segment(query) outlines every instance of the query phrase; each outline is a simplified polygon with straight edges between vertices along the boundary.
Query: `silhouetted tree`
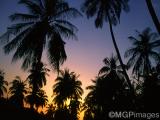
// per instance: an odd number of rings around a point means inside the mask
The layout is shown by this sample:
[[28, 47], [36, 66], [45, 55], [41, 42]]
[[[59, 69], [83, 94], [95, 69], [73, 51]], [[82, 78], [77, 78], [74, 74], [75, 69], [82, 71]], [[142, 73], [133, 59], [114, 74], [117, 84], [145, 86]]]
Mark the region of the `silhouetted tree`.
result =
[[[27, 8], [28, 12], [26, 13], [16, 13], [10, 16], [11, 21], [17, 22], [9, 27], [8, 26], [7, 32], [1, 36], [7, 43], [4, 47], [4, 52], [8, 55], [11, 51], [15, 50], [12, 61], [15, 61], [19, 59], [23, 59], [23, 63], [22, 68], [26, 69], [27, 68], [34, 62], [40, 62], [44, 48], [47, 48], [47, 52], [49, 61], [53, 67], [54, 69], [59, 70], [59, 65], [63, 64], [63, 63], [66, 59], [67, 58], [65, 50], [65, 43], [63, 39], [64, 38], [69, 38], [76, 37], [75, 33], [78, 29], [72, 24], [68, 21], [67, 22], [68, 18], [74, 18], [81, 15], [76, 9], [69, 6], [68, 3], [63, 0], [20, 0], [18, 3], [23, 5]], [[23, 22], [18, 22], [21, 21]], [[45, 46], [48, 45], [47, 47]]]
[[132, 72], [134, 74], [137, 76], [141, 76], [140, 75], [144, 77], [145, 76], [152, 72], [151, 70], [153, 61], [152, 60], [158, 61], [160, 60], [160, 56], [157, 50], [157, 49], [160, 45], [160, 39], [157, 33], [151, 32], [151, 29], [149, 28], [147, 28], [141, 33], [137, 31], [137, 35], [136, 37], [130, 36], [129, 38], [132, 43], [133, 47], [129, 48], [125, 53], [125, 57], [129, 58], [128, 62], [127, 64], [129, 68], [133, 67]]
[[42, 107], [42, 108], [46, 106], [48, 102], [48, 96], [47, 96], [45, 91], [41, 89], [37, 92], [38, 99], [37, 97], [36, 107], [38, 112], [38, 108], [41, 107]]
[[151, 99], [154, 98], [149, 95], [154, 94], [156, 94], [151, 90], [156, 86], [152, 85], [155, 83], [155, 77], [154, 77], [152, 68], [155, 63], [160, 61], [160, 56], [158, 50], [159, 45], [160, 47], [160, 39], [157, 33], [151, 32], [151, 30], [150, 28], [146, 28], [145, 30], [141, 32], [141, 33], [137, 31], [137, 35], [136, 37], [130, 36], [129, 38], [132, 43], [133, 46], [126, 51], [125, 53], [125, 57], [129, 57], [128, 63], [127, 64], [129, 68], [132, 68], [132, 73], [138, 79], [137, 82], [140, 83], [143, 79], [143, 82], [139, 85], [141, 86], [137, 86], [141, 92], [141, 93], [137, 98], [138, 101], [137, 101], [139, 105], [136, 107], [138, 107], [142, 110], [148, 110], [146, 109], [151, 108], [151, 106], [149, 107], [150, 101], [151, 103], [150, 97]]
[[41, 88], [46, 85], [46, 80], [47, 82], [46, 77], [47, 76], [49, 76], [48, 72], [50, 71], [47, 67], [46, 69], [46, 65], [41, 62], [36, 62], [38, 63], [33, 63], [31, 69], [29, 71], [30, 74], [29, 75], [27, 78], [27, 79], [29, 82], [29, 84], [32, 88], [32, 92], [35, 93], [36, 93], [36, 90], [37, 92], [39, 88]]
[[80, 111], [80, 107], [81, 103], [78, 99], [74, 98], [75, 99], [70, 100], [69, 108], [71, 117], [71, 120], [79, 120], [79, 116], [78, 116]]
[[[84, 115], [83, 119], [86, 120], [94, 120], [95, 113], [97, 104], [96, 101], [96, 86], [95, 85], [91, 85], [89, 86], [85, 89], [89, 89], [90, 90], [86, 97], [85, 96], [84, 102], [82, 107], [82, 111], [84, 111]], [[93, 84], [96, 84], [96, 81], [95, 80], [91, 82], [95, 83]]]
[[[105, 90], [104, 87], [107, 85], [103, 82], [102, 84], [102, 82], [104, 78], [104, 76], [102, 77], [96, 77], [96, 79], [91, 81], [95, 84], [93, 85], [91, 85], [86, 88], [86, 89], [90, 90], [86, 97], [85, 98], [83, 108], [82, 110], [84, 110], [84, 120], [89, 120], [87, 119], [93, 120], [91, 119], [96, 120], [100, 119], [103, 120], [105, 119], [104, 114], [105, 113], [104, 106], [104, 101], [109, 104], [107, 99], [106, 98], [107, 95], [105, 93], [105, 95], [103, 94]], [[103, 83], [103, 88], [102, 86]]]
[[26, 97], [26, 102], [30, 104], [30, 108], [33, 110], [37, 110], [38, 112], [38, 108], [41, 107], [43, 108], [46, 104], [47, 106], [48, 98], [44, 90], [40, 89], [37, 91], [35, 91], [37, 92], [33, 94], [33, 92], [30, 92]]
[[120, 20], [120, 16], [123, 9], [125, 12], [129, 11], [128, 2], [130, 0], [85, 0], [84, 4], [83, 5], [82, 9], [86, 14], [88, 18], [92, 17], [96, 15], [95, 24], [96, 27], [98, 28], [103, 26], [103, 22], [104, 22], [108, 21], [110, 30], [113, 43], [119, 60], [121, 66], [126, 79], [130, 89], [131, 89], [131, 92], [133, 95], [134, 98], [134, 90], [129, 79], [129, 77], [125, 69], [125, 67], [122, 60], [116, 41], [113, 30], [113, 25], [117, 25]]
[[7, 92], [6, 86], [8, 85], [8, 84], [7, 80], [6, 82], [4, 76], [5, 73], [1, 70], [0, 71], [0, 98], [1, 98], [5, 95], [3, 94]]
[[135, 78], [137, 77], [135, 75], [132, 79], [132, 81], [134, 85], [136, 98], [136, 106], [137, 110], [144, 110], [144, 99], [143, 101], [144, 93], [144, 80], [139, 78]]
[[25, 85], [27, 85], [25, 81], [21, 81], [23, 80], [18, 76], [14, 77], [16, 78], [11, 82], [11, 88], [10, 86], [9, 91], [11, 95], [11, 97], [9, 99], [12, 103], [18, 107], [24, 107], [24, 102], [25, 96], [27, 93], [27, 86]]
[[110, 73], [113, 72], [119, 76], [120, 77], [124, 77], [124, 75], [122, 69], [120, 65], [118, 65], [118, 59], [116, 55], [115, 57], [112, 53], [112, 56], [110, 58], [106, 57], [103, 61], [103, 63], [106, 65], [99, 70], [99, 75], [102, 76], [106, 76]]
[[94, 80], [92, 80], [94, 84], [95, 85], [88, 86], [87, 89], [90, 90], [85, 99], [84, 102], [83, 108], [84, 112], [84, 120], [92, 119], [95, 120], [104, 120], [108, 119], [108, 112], [112, 110], [129, 110], [134, 109], [133, 103], [131, 101], [132, 98], [130, 94], [128, 93], [130, 93], [123, 77], [119, 77], [117, 73], [116, 75], [116, 71], [111, 71], [113, 72], [110, 72], [106, 75], [96, 77], [96, 79]]
[[29, 82], [29, 84], [32, 90], [29, 96], [29, 100], [31, 104], [31, 108], [33, 109], [34, 103], [35, 105], [38, 101], [37, 99], [37, 101], [34, 99], [38, 98], [37, 95], [41, 90], [40, 90], [45, 84], [46, 86], [46, 76], [47, 76], [49, 71], [50, 71], [47, 67], [46, 69], [46, 65], [45, 65], [41, 62], [36, 62], [38, 63], [33, 63], [32, 66], [33, 67], [29, 70], [30, 74], [27, 78], [27, 79]]
[[55, 85], [53, 87], [53, 92], [55, 95], [54, 100], [56, 104], [57, 104], [59, 108], [63, 108], [64, 107], [64, 103], [65, 103], [67, 99], [77, 99], [81, 98], [81, 96], [83, 93], [83, 89], [81, 87], [82, 84], [80, 80], [78, 80], [79, 75], [78, 77], [74, 72], [69, 72], [69, 70], [67, 69], [63, 70], [65, 71], [60, 71], [60, 75], [57, 77]]

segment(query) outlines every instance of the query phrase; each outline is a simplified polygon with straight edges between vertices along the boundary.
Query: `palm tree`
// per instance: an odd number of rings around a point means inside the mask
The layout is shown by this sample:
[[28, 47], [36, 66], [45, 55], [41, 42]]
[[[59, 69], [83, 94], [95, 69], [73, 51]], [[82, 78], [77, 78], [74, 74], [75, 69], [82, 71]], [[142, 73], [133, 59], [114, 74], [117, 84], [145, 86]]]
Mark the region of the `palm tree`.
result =
[[38, 112], [38, 108], [41, 107], [42, 107], [42, 108], [46, 106], [48, 102], [48, 96], [47, 96], [45, 91], [41, 89], [41, 90], [38, 91], [37, 96], [38, 97], [36, 103], [37, 101], [36, 106]]
[[72, 99], [70, 102], [69, 107], [71, 118], [73, 120], [78, 120], [79, 118], [78, 114], [79, 114], [81, 102], [77, 99]]
[[116, 55], [115, 57], [112, 53], [112, 56], [110, 58], [106, 57], [103, 61], [103, 63], [106, 65], [99, 70], [99, 75], [104, 76], [102, 75], [106, 76], [110, 73], [112, 72], [116, 74], [120, 77], [124, 77], [124, 75], [122, 71], [122, 69], [120, 65], [118, 65], [118, 59]]
[[98, 28], [103, 26], [103, 22], [104, 22], [108, 21], [110, 30], [113, 43], [119, 60], [121, 66], [123, 71], [128, 84], [130, 89], [131, 89], [131, 93], [132, 93], [134, 97], [134, 90], [132, 85], [130, 81], [126, 71], [118, 48], [115, 38], [113, 30], [113, 26], [111, 25], [117, 25], [120, 20], [120, 16], [123, 9], [125, 12], [129, 11], [128, 2], [130, 0], [86, 0], [84, 4], [83, 5], [82, 9], [86, 14], [88, 18], [92, 17], [97, 14], [95, 22], [95, 26]]
[[53, 87], [53, 93], [56, 95], [54, 99], [55, 103], [59, 106], [57, 107], [62, 107], [62, 108], [64, 107], [64, 103], [65, 103], [67, 99], [77, 99], [81, 98], [81, 97], [83, 93], [83, 89], [81, 87], [82, 84], [80, 80], [78, 80], [79, 75], [78, 77], [74, 72], [71, 72], [67, 69], [63, 70], [65, 71], [60, 71], [60, 74], [58, 78], [57, 76], [56, 83]]
[[31, 92], [30, 90], [29, 93], [26, 97], [25, 102], [30, 105], [30, 109], [34, 111], [36, 109], [35, 106], [36, 108], [35, 104], [36, 105], [38, 101], [38, 97], [37, 92], [33, 94], [32, 90]]
[[84, 120], [97, 120], [99, 119], [104, 120], [104, 115], [103, 117], [104, 109], [104, 103], [108, 103], [107, 97], [102, 93], [106, 90], [103, 88], [106, 88], [106, 84], [104, 82], [104, 76], [99, 76], [94, 79], [96, 80], [92, 80], [93, 83], [94, 84], [89, 86], [85, 89], [90, 90], [84, 100], [83, 108], [82, 109], [84, 112]]
[[40, 89], [35, 93], [33, 95], [33, 92], [30, 92], [26, 97], [26, 103], [29, 103], [30, 105], [31, 110], [37, 110], [38, 112], [38, 108], [41, 107], [43, 108], [46, 104], [47, 105], [48, 100], [48, 96], [46, 94], [44, 90]]
[[[69, 6], [68, 3], [63, 0], [21, 0], [18, 2], [26, 7], [27, 7], [28, 13], [16, 13], [10, 16], [11, 21], [17, 22], [9, 27], [8, 26], [7, 32], [0, 37], [8, 43], [4, 46], [4, 52], [8, 55], [11, 51], [15, 50], [12, 61], [15, 61], [19, 59], [23, 59], [23, 61], [22, 68], [27, 69], [32, 63], [36, 62], [40, 62], [41, 61], [42, 53], [45, 48], [47, 48], [47, 52], [49, 61], [52, 66], [57, 70], [59, 69], [59, 65], [63, 64], [63, 63], [66, 59], [67, 58], [65, 50], [65, 43], [63, 39], [66, 38], [76, 37], [75, 33], [78, 29], [72, 24], [68, 21], [67, 22], [68, 18], [74, 18], [81, 15], [76, 9]], [[18, 22], [21, 21], [23, 22]]]
[[7, 88], [6, 87], [8, 84], [8, 82], [4, 80], [4, 74], [5, 74], [1, 69], [0, 71], [0, 98], [2, 98], [5, 92], [6, 93], [7, 92]]
[[[119, 77], [118, 75], [112, 72], [111, 72], [106, 75], [96, 77], [95, 80], [92, 80], [93, 84], [93, 85], [88, 86], [87, 89], [90, 90], [85, 98], [83, 107], [84, 113], [84, 119], [87, 120], [89, 119], [94, 120], [92, 119], [101, 120], [106, 120], [108, 116], [105, 116], [108, 114], [105, 114], [111, 110], [123, 110], [134, 108], [133, 103], [131, 103], [131, 96], [128, 95], [128, 89], [127, 91], [126, 86], [124, 83], [124, 79]], [[104, 92], [105, 90], [105, 94]]]
[[158, 48], [160, 45], [160, 40], [158, 35], [156, 34], [158, 33], [151, 32], [151, 29], [149, 28], [147, 28], [141, 33], [137, 31], [137, 35], [138, 34], [136, 37], [130, 36], [129, 38], [132, 43], [133, 47], [129, 48], [125, 53], [125, 57], [129, 58], [128, 63], [127, 62], [128, 67], [133, 67], [132, 72], [134, 74], [139, 77], [140, 75], [144, 77], [149, 75], [149, 73], [152, 73], [151, 68], [152, 68], [153, 60], [155, 61], [159, 61], [160, 59], [159, 53], [158, 52], [156, 48]]
[[41, 93], [40, 91], [42, 90], [40, 90], [45, 84], [46, 86], [46, 76], [49, 76], [48, 72], [50, 71], [47, 67], [46, 69], [46, 65], [41, 62], [36, 62], [38, 63], [33, 63], [31, 69], [29, 71], [30, 73], [28, 77], [27, 78], [28, 82], [29, 80], [29, 84], [32, 89], [32, 90], [29, 96], [28, 95], [29, 102], [31, 105], [32, 110], [34, 108], [34, 104], [38, 103], [37, 102], [35, 99], [39, 98], [37, 96], [37, 94]]
[[[84, 115], [83, 119], [86, 120], [94, 120], [95, 113], [96, 107], [96, 94], [95, 96], [96, 92], [96, 88], [93, 84], [92, 86], [88, 86], [87, 89], [91, 90], [90, 91], [85, 98], [84, 101], [82, 108], [82, 111], [84, 111]], [[94, 83], [97, 81], [93, 81]]]
[[[143, 94], [139, 96], [139, 99], [137, 96], [140, 105], [138, 105], [142, 110], [142, 108], [145, 110], [151, 110], [151, 107], [153, 108], [155, 102], [151, 102], [151, 98], [152, 99], [154, 99], [154, 97], [152, 95], [156, 93], [152, 91], [154, 87], [153, 86], [154, 82], [155, 84], [155, 79], [152, 77], [153, 75], [154, 77], [152, 68], [155, 63], [159, 62], [160, 58], [158, 50], [160, 45], [160, 39], [158, 34], [153, 32], [152, 33], [150, 28], [145, 28], [141, 33], [137, 31], [137, 35], [136, 37], [130, 36], [129, 38], [132, 43], [133, 46], [126, 51], [124, 56], [129, 58], [127, 65], [131, 68], [132, 66], [132, 72], [138, 80], [138, 82], [140, 82], [140, 80], [144, 81], [140, 87], [142, 93]], [[143, 79], [139, 79], [141, 78], [139, 77], [143, 78]], [[149, 104], [151, 103], [151, 106]]]
[[153, 21], [156, 28], [159, 34], [160, 34], [160, 21], [159, 21], [153, 6], [152, 4], [152, 0], [146, 0], [146, 2], [148, 9]]
[[16, 78], [11, 82], [11, 87], [9, 89], [11, 96], [9, 100], [14, 104], [15, 104], [19, 107], [24, 107], [24, 102], [25, 96], [27, 93], [27, 85], [24, 80], [23, 82], [19, 76], [14, 77]]
[[38, 88], [41, 88], [46, 85], [46, 80], [47, 82], [46, 77], [47, 76], [49, 76], [48, 72], [50, 71], [47, 67], [46, 69], [46, 64], [44, 64], [41, 62], [36, 62], [38, 63], [33, 63], [31, 69], [29, 71], [30, 73], [28, 77], [27, 78], [28, 82], [29, 80], [29, 84], [32, 88], [32, 92], [35, 93], [40, 89]]

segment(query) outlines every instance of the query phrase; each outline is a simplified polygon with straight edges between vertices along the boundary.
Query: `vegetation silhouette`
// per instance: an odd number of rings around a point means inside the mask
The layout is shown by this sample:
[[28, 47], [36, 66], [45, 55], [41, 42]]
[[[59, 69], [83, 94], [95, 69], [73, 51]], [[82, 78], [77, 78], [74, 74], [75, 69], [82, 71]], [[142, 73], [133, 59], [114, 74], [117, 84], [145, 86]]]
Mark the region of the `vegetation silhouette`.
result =
[[[99, 72], [99, 76], [95, 78], [96, 79], [91, 81], [95, 84], [94, 85], [88, 86], [87, 89], [90, 90], [84, 101], [86, 101], [84, 103], [83, 110], [85, 111], [84, 114], [84, 120], [106, 120], [108, 117], [108, 112], [115, 110], [134, 110], [133, 105], [133, 104], [131, 101], [132, 98], [131, 97], [129, 89], [125, 80], [125, 78], [121, 68], [117, 63], [117, 59], [118, 60], [116, 56], [112, 55], [111, 58], [106, 57], [103, 61], [105, 65], [105, 66], [101, 68]], [[104, 92], [105, 90], [105, 94], [104, 96]]]
[[146, 28], [141, 32], [136, 31], [137, 35], [136, 37], [130, 36], [129, 39], [132, 43], [132, 47], [128, 49], [125, 53], [125, 57], [129, 58], [127, 65], [129, 68], [133, 67], [132, 72], [135, 75], [139, 77], [140, 76], [145, 76], [152, 72], [152, 65], [154, 61], [157, 62], [160, 60], [160, 56], [158, 50], [159, 45], [160, 47], [160, 39], [157, 33], [151, 32], [151, 30], [150, 28]]
[[22, 107], [23, 109], [24, 105], [25, 95], [27, 94], [28, 90], [27, 91], [27, 86], [25, 85], [27, 85], [25, 81], [22, 81], [20, 77], [18, 76], [14, 77], [16, 78], [11, 82], [11, 87], [9, 88], [9, 92], [11, 96], [10, 95], [9, 101], [13, 104], [17, 106], [15, 107]]
[[30, 92], [26, 97], [26, 103], [29, 103], [30, 104], [30, 108], [33, 110], [36, 110], [38, 113], [38, 108], [41, 107], [43, 108], [46, 104], [47, 106], [48, 100], [48, 96], [47, 96], [45, 91], [41, 89], [40, 88], [37, 92], [36, 90], [36, 93]]
[[[30, 73], [28, 77], [27, 78], [28, 82], [29, 80], [29, 84], [32, 90], [30, 93], [31, 94], [27, 96], [27, 100], [29, 104], [30, 102], [30, 106], [33, 110], [34, 108], [34, 104], [36, 108], [37, 107], [38, 110], [39, 103], [40, 105], [42, 104], [42, 107], [44, 103], [45, 104], [47, 96], [46, 96], [44, 91], [40, 89], [45, 85], [46, 85], [46, 76], [50, 74], [47, 73], [50, 71], [47, 67], [46, 69], [46, 65], [45, 65], [41, 62], [36, 62], [38, 63], [33, 63], [31, 69], [29, 71]], [[43, 102], [40, 104], [39, 102]], [[40, 98], [40, 101], [39, 100]]]
[[[86, 14], [88, 18], [96, 16], [95, 23], [96, 28], [102, 28], [105, 21], [108, 22], [114, 47], [116, 52], [109, 57], [103, 59], [104, 66], [99, 70], [97, 76], [92, 81], [92, 85], [85, 87], [89, 91], [83, 102], [82, 97], [84, 92], [82, 88], [82, 83], [78, 74], [67, 69], [61, 70], [60, 67], [67, 58], [65, 50], [65, 38], [76, 38], [76, 32], [78, 29], [72, 24], [68, 20], [75, 17], [81, 16], [81, 14], [77, 9], [70, 7], [68, 3], [63, 0], [19, 0], [19, 4], [24, 5], [28, 11], [27, 13], [16, 13], [10, 16], [10, 18], [15, 24], [11, 25], [7, 30], [0, 38], [5, 41], [4, 52], [8, 54], [14, 51], [12, 61], [23, 60], [22, 67], [24, 70], [28, 70], [28, 77], [23, 81], [18, 75], [8, 84], [4, 71], [0, 69], [0, 119], [5, 118], [5, 120], [9, 120], [13, 119], [18, 120], [79, 120], [81, 112], [84, 112], [83, 120], [109, 120], [114, 118], [109, 118], [109, 111], [129, 111], [155, 113], [160, 113], [160, 99], [158, 94], [160, 91], [160, 54], [159, 50], [160, 44], [160, 35], [152, 31], [149, 27], [140, 32], [136, 31], [137, 35], [128, 37], [132, 44], [132, 45], [125, 53], [124, 57], [129, 59], [126, 64], [123, 63], [114, 34], [113, 27], [119, 23], [122, 10], [128, 13], [129, 9], [128, 4], [129, 0], [85, 0], [81, 10]], [[53, 86], [53, 100], [50, 104], [46, 92], [43, 88], [46, 84], [50, 70], [47, 65], [42, 62], [42, 55], [45, 48], [47, 52], [49, 63], [57, 72], [57, 77]], [[160, 27], [151, 0], [146, 0], [147, 5], [158, 32], [160, 32]], [[131, 74], [127, 74], [127, 70], [131, 69]]]
[[123, 63], [118, 47], [118, 46], [116, 42], [115, 35], [114, 37], [113, 25], [115, 26], [119, 23], [120, 19], [120, 17], [122, 10], [126, 12], [128, 12], [129, 11], [128, 0], [95, 0], [85, 0], [84, 5], [83, 3], [82, 11], [85, 12], [88, 18], [92, 17], [96, 15], [95, 24], [96, 28], [102, 28], [104, 22], [108, 22], [109, 24], [110, 31], [115, 50], [119, 61], [121, 66], [127, 82], [129, 87], [132, 95], [134, 99], [134, 95], [135, 97], [134, 89], [131, 83], [128, 75], [126, 71], [125, 66]]
[[0, 70], [0, 100], [3, 96], [5, 92], [6, 93], [7, 92], [7, 88], [6, 87], [8, 84], [7, 80], [6, 82], [4, 76], [5, 74], [3, 70]]
[[[64, 71], [61, 70], [59, 75], [56, 79], [56, 83], [54, 84], [53, 89], [54, 96], [55, 96], [53, 100], [57, 106], [57, 109], [55, 113], [55, 119], [57, 120], [62, 119], [66, 119], [65, 115], [66, 116], [67, 115], [70, 116], [66, 118], [73, 120], [78, 120], [78, 115], [81, 102], [80, 102], [82, 94], [83, 94], [83, 89], [81, 87], [82, 84], [80, 80], [78, 80], [79, 75], [76, 75], [76, 73], [72, 72], [69, 71], [69, 69], [65, 69]], [[64, 114], [64, 116], [63, 118], [61, 114]], [[69, 102], [69, 106], [68, 104], [67, 106], [67, 102]], [[66, 107], [68, 106], [68, 108]]]
[[[11, 51], [15, 51], [12, 60], [13, 62], [23, 58], [22, 68], [25, 70], [31, 67], [30, 71], [29, 69], [30, 75], [26, 78], [29, 83], [29, 89], [26, 96], [25, 101], [26, 106], [29, 102], [30, 107], [29, 111], [34, 114], [36, 114], [32, 116], [40, 115], [37, 113], [39, 107], [45, 106], [48, 101], [45, 91], [41, 89], [46, 83], [46, 76], [49, 71], [44, 65], [41, 61], [43, 50], [47, 47], [47, 53], [49, 61], [53, 68], [59, 72], [60, 66], [66, 60], [67, 56], [65, 50], [65, 45], [64, 38], [77, 38], [75, 33], [79, 30], [72, 24], [68, 20], [68, 18], [73, 18], [81, 16], [81, 13], [76, 9], [69, 6], [68, 3], [62, 0], [37, 0], [33, 1], [29, 0], [20, 0], [18, 3], [24, 5], [27, 9], [29, 13], [16, 13], [10, 16], [11, 21], [16, 23], [7, 28], [7, 31], [1, 36], [1, 40], [5, 42], [4, 51], [8, 55]], [[15, 80], [12, 82], [13, 86], [10, 89], [12, 95], [10, 98], [13, 103], [19, 104], [19, 106], [23, 106], [22, 101], [24, 97], [25, 85], [19, 80]], [[70, 106], [70, 108], [74, 108], [74, 100], [77, 102], [83, 92], [82, 88], [78, 88], [81, 89], [74, 92], [75, 89], [72, 89], [73, 94], [67, 97], [73, 98]], [[1, 80], [1, 97], [6, 90], [4, 84], [6, 83], [2, 78]], [[75, 84], [80, 86], [81, 82], [75, 80]], [[21, 112], [26, 108], [21, 107], [17, 114]], [[71, 79], [76, 79], [78, 76], [73, 75]], [[4, 104], [11, 104], [6, 100]], [[17, 117], [19, 116], [15, 116], [16, 119], [21, 119]], [[9, 109], [13, 109], [9, 105]], [[3, 78], [2, 73], [1, 76]], [[15, 105], [12, 106], [15, 107]], [[77, 118], [77, 113], [76, 116]]]
[[[157, 102], [156, 93], [156, 92], [160, 91], [159, 87], [159, 76], [158, 78], [159, 72], [159, 68], [158, 70], [160, 59], [160, 55], [158, 50], [160, 45], [160, 38], [158, 34], [153, 32], [152, 33], [150, 28], [146, 28], [141, 32], [136, 31], [137, 35], [136, 37], [130, 36], [129, 38], [132, 43], [132, 47], [128, 49], [125, 53], [125, 57], [128, 57], [129, 59], [127, 64], [129, 68], [132, 68], [132, 75], [133, 75], [137, 78], [137, 82], [140, 83], [139, 85], [141, 93], [140, 95], [141, 96], [136, 97], [139, 99], [137, 101], [140, 110], [151, 112], [152, 111], [158, 112], [159, 110], [159, 102]], [[139, 97], [140, 97], [140, 99], [138, 98]]]
[[[106, 76], [110, 73], [114, 72], [116, 74], [120, 77], [125, 77], [122, 70], [121, 66], [118, 64], [118, 60], [117, 56], [116, 56], [112, 54], [110, 58], [106, 57], [103, 61], [103, 63], [106, 65], [99, 70], [99, 75], [102, 76]], [[127, 66], [126, 67], [127, 69]]]
[[62, 0], [34, 0], [36, 1], [28, 0], [20, 0], [18, 3], [25, 6], [28, 11], [27, 13], [15, 13], [9, 17], [12, 20], [10, 21], [17, 22], [9, 27], [8, 27], [7, 31], [1, 37], [6, 43], [4, 47], [4, 52], [7, 54], [11, 53], [10, 52], [15, 50], [12, 61], [16, 61], [20, 59], [23, 59], [22, 69], [27, 69], [33, 63], [40, 62], [42, 57], [42, 53], [45, 48], [47, 49], [48, 60], [55, 70], [59, 70], [59, 66], [66, 60], [67, 56], [65, 50], [65, 43], [63, 39], [64, 38], [76, 38], [76, 34], [75, 34], [78, 29], [72, 24], [68, 21], [68, 18], [74, 18], [80, 16], [81, 16], [80, 12], [76, 9], [69, 6], [68, 3]]

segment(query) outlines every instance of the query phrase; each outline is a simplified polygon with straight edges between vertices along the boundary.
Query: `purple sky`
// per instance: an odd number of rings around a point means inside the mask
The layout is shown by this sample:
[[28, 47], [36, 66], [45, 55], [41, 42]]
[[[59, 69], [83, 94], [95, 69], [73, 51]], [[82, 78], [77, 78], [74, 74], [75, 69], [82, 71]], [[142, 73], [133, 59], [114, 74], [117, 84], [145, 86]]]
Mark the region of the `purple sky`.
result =
[[[77, 34], [78, 38], [78, 41], [72, 40], [66, 40], [66, 50], [68, 57], [67, 61], [65, 63], [61, 68], [66, 68], [66, 67], [80, 75], [80, 80], [82, 80], [83, 88], [91, 84], [91, 80], [96, 76], [99, 70], [103, 65], [102, 61], [106, 56], [110, 56], [114, 51], [114, 49], [110, 35], [108, 24], [104, 24], [104, 27], [101, 29], [96, 29], [94, 25], [94, 19], [87, 19], [84, 14], [83, 17], [70, 20], [77, 26], [79, 30]], [[156, 27], [154, 27], [148, 11], [146, 5], [145, 0], [130, 0], [129, 4], [130, 6], [130, 13], [122, 13], [120, 25], [114, 27], [114, 31], [118, 46], [120, 51], [123, 59], [124, 52], [130, 45], [129, 40], [126, 38], [131, 35], [135, 35], [135, 30], [141, 31], [147, 27], [151, 27], [154, 32]], [[8, 17], [12, 13], [20, 11], [20, 12], [25, 11], [23, 6], [17, 5], [17, 0], [1, 0], [0, 7], [0, 35], [5, 31], [7, 26], [11, 24]], [[5, 56], [2, 50], [2, 44], [0, 47], [0, 68], [6, 72], [6, 79], [9, 81], [13, 79], [17, 75], [18, 75], [25, 79], [28, 73], [21, 71], [20, 67], [21, 63], [20, 61], [16, 63], [12, 64], [11, 63], [12, 54]], [[56, 75], [55, 72], [50, 72], [50, 77], [49, 77], [47, 85], [45, 89], [50, 97], [52, 93], [52, 87], [54, 83], [54, 79]], [[70, 4], [80, 10], [81, 3], [85, 0], [68, 0]], [[157, 11], [158, 16], [160, 17], [160, 8], [158, 8], [158, 4], [160, 7], [160, 0], [153, 0], [155, 4], [155, 7]], [[44, 54], [43, 60], [47, 63], [46, 59]]]

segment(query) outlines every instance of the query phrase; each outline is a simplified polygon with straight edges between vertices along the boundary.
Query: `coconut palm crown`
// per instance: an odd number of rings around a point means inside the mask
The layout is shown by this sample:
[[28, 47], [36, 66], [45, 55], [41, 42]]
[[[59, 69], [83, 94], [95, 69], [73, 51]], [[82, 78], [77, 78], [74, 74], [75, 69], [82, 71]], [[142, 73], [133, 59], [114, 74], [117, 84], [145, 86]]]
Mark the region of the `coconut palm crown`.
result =
[[20, 0], [19, 3], [20, 4], [24, 5], [28, 11], [25, 13], [15, 13], [13, 14], [9, 17], [13, 23], [14, 22], [16, 23], [7, 28], [7, 31], [1, 37], [1, 41], [6, 42], [7, 42], [4, 47], [4, 52], [8, 55], [11, 51], [15, 51], [13, 57], [12, 61], [16, 61], [20, 59], [23, 59], [22, 67], [23, 69], [27, 69], [33, 62], [41, 61], [42, 55], [43, 50], [46, 48], [48, 59], [50, 63], [53, 67], [54, 69], [58, 70], [60, 65], [66, 60], [67, 56], [65, 50], [65, 45], [64, 38], [76, 38], [75, 32], [76, 33], [78, 28], [68, 21], [69, 18], [73, 18], [82, 15], [76, 9], [69, 6], [68, 3], [62, 0]]

